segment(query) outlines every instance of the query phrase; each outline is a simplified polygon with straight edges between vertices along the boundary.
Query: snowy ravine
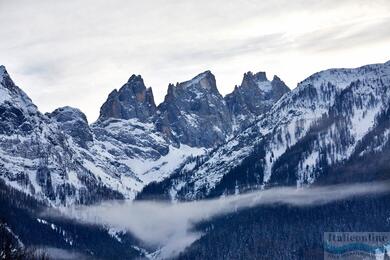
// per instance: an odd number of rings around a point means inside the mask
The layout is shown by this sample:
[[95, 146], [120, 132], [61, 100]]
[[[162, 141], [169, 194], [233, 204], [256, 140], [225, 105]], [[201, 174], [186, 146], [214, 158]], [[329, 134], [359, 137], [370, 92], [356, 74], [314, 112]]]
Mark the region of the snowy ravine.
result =
[[[4, 66], [0, 66], [0, 177], [4, 179], [8, 185], [54, 205], [88, 204], [110, 199], [132, 199], [149, 183], [162, 181], [185, 165], [190, 164], [225, 142], [246, 125], [254, 121], [256, 117], [264, 113], [285, 93], [290, 89], [276, 76], [273, 81], [268, 81], [263, 73], [245, 73], [242, 85], [225, 99], [218, 91], [214, 75], [209, 71], [200, 74], [188, 81], [169, 86], [164, 102], [157, 107], [154, 102], [152, 89], [146, 87], [141, 76], [133, 75], [120, 89], [112, 91], [101, 108], [99, 120], [90, 125], [85, 116], [79, 109], [70, 107], [61, 107], [50, 113], [42, 114], [24, 92], [14, 84]], [[252, 100], [242, 99], [254, 90], [260, 98]], [[245, 118], [241, 124], [239, 118]]]
[[353, 156], [360, 156], [367, 153], [380, 152], [389, 142], [390, 126], [387, 124], [390, 106], [390, 62], [382, 64], [369, 65], [354, 69], [331, 69], [316, 73], [298, 84], [297, 88], [286, 94], [264, 114], [257, 117], [256, 122], [228, 141], [199, 160], [197, 164], [189, 163], [159, 187], [156, 185], [144, 191], [144, 196], [162, 190], [173, 199], [193, 200], [211, 196], [218, 196], [228, 193], [235, 193], [249, 189], [263, 188], [270, 185], [289, 185], [300, 186], [313, 184], [325, 170], [333, 165], [341, 164]]

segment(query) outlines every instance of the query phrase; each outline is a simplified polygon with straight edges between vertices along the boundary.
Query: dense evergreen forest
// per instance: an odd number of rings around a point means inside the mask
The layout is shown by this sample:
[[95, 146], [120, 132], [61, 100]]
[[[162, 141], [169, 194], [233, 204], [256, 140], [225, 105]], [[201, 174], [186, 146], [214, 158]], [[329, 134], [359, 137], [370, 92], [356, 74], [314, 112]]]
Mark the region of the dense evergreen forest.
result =
[[325, 205], [305, 207], [296, 207], [284, 205], [263, 206], [238, 212], [230, 215], [221, 217], [198, 226], [199, 230], [205, 231], [205, 235], [193, 244], [177, 258], [182, 260], [199, 259], [307, 259], [323, 259], [323, 232], [390, 232], [390, 193], [382, 196], [371, 196], [363, 198], [356, 198]]

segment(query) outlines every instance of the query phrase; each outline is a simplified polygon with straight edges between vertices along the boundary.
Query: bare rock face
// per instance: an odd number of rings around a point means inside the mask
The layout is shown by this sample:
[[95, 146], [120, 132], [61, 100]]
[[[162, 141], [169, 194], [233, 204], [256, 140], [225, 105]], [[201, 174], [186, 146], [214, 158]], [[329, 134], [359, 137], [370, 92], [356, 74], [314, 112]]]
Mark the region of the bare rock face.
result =
[[108, 153], [115, 157], [115, 160], [127, 160], [136, 158], [141, 160], [157, 160], [166, 155], [169, 151], [169, 142], [163, 138], [163, 135], [156, 128], [154, 123], [157, 115], [157, 108], [155, 104], [152, 89], [146, 87], [141, 76], [133, 74], [129, 79], [119, 90], [115, 90], [110, 93], [106, 101], [102, 106], [100, 112], [100, 116], [97, 121], [91, 125], [92, 132], [98, 142], [112, 145], [115, 148], [109, 149]]
[[167, 94], [163, 103], [158, 107], [160, 115], [157, 124], [159, 130], [166, 134], [175, 138], [178, 142], [197, 147], [211, 147], [217, 144], [224, 142], [232, 130], [231, 117], [225, 102], [218, 90], [216, 85], [215, 76], [209, 71], [202, 73], [190, 80], [176, 85], [169, 85]]
[[256, 117], [267, 112], [271, 107], [277, 101], [286, 93], [291, 90], [275, 75], [272, 81], [268, 80], [265, 72], [259, 72], [255, 74], [248, 72], [244, 74], [241, 86], [235, 88], [233, 92], [225, 97], [226, 102], [230, 112], [232, 114], [235, 130], [239, 130], [247, 126], [254, 121]]
[[[100, 117], [94, 127], [103, 126], [102, 121], [110, 122], [115, 119], [124, 120], [135, 119], [144, 123], [152, 123], [154, 128], [158, 131], [167, 142], [177, 147], [184, 144], [194, 147], [201, 147], [210, 148], [225, 142], [232, 134], [236, 133], [254, 121], [256, 117], [267, 112], [274, 103], [284, 94], [290, 90], [276, 75], [272, 81], [268, 80], [264, 71], [254, 74], [250, 72], [245, 74], [241, 86], [236, 88], [232, 93], [223, 98], [217, 88], [215, 77], [210, 71], [205, 71], [188, 81], [169, 85], [164, 101], [156, 108], [151, 89], [146, 88], [141, 76], [131, 76], [129, 80], [121, 89], [113, 91], [101, 108]], [[102, 137], [99, 131], [98, 136]]]
[[131, 119], [135, 118], [143, 122], [147, 121], [155, 114], [156, 110], [156, 106], [154, 100], [153, 94], [151, 88], [146, 88], [143, 80], [141, 76], [132, 75], [126, 84], [122, 86], [119, 90], [115, 90], [110, 93], [107, 100], [101, 107], [99, 121], [104, 120], [110, 118], [127, 119]]

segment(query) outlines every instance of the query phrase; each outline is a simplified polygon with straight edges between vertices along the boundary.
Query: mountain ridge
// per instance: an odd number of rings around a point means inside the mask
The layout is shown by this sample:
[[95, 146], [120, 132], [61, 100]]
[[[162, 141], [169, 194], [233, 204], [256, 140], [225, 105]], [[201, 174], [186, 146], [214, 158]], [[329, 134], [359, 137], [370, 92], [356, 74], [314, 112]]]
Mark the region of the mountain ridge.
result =
[[[245, 73], [241, 85], [224, 97], [219, 93], [214, 76], [210, 71], [203, 72], [188, 81], [168, 86], [167, 96], [161, 104], [155, 105], [151, 88], [146, 87], [141, 76], [133, 74], [121, 88], [112, 92], [102, 106], [102, 115], [96, 122], [89, 124], [84, 114], [76, 108], [64, 107], [43, 115], [23, 91], [14, 84], [3, 65], [1, 71], [2, 96], [0, 114], [3, 120], [0, 126], [2, 144], [0, 148], [2, 169], [0, 174], [9, 184], [54, 204], [90, 203], [111, 198], [123, 198], [132, 199], [150, 184], [165, 185], [161, 193], [170, 194], [172, 199], [194, 199], [254, 188], [264, 188], [268, 185], [295, 184], [301, 186], [313, 184], [323, 171], [319, 167], [335, 165], [351, 157], [355, 148], [377, 123], [377, 117], [386, 110], [389, 96], [387, 89], [390, 72], [390, 61], [382, 64], [372, 64], [353, 69], [330, 69], [315, 73], [298, 84], [291, 92], [281, 79], [276, 76], [269, 82], [265, 72]], [[297, 153], [292, 161], [290, 154], [299, 146], [307, 147]], [[325, 141], [318, 132], [330, 139], [337, 138], [338, 143]], [[388, 139], [388, 131], [380, 134], [385, 143]], [[363, 119], [365, 126], [358, 125]], [[347, 117], [345, 122], [338, 118]], [[315, 136], [308, 140], [307, 135]]]
[[[192, 79], [168, 88], [166, 100], [157, 107], [154, 102], [152, 89], [146, 87], [141, 76], [133, 74], [119, 90], [113, 90], [101, 108], [101, 115], [96, 122], [89, 124], [84, 113], [77, 108], [67, 107], [59, 108], [50, 113], [42, 114], [23, 91], [15, 85], [3, 66], [2, 69], [2, 87], [4, 103], [7, 98], [12, 102], [0, 112], [3, 117], [3, 128], [8, 130], [8, 138], [4, 139], [0, 148], [2, 165], [2, 177], [10, 184], [41, 199], [48, 200], [54, 205], [80, 203], [91, 203], [101, 200], [113, 198], [131, 198], [151, 181], [161, 181], [186, 162], [207, 153], [209, 149], [225, 142], [233, 134], [231, 116], [224, 99], [218, 90], [214, 76], [209, 70], [199, 74]], [[27, 130], [21, 132], [20, 127]]]
[[[289, 174], [294, 177], [294, 181], [301, 179], [296, 185], [306, 185], [314, 182], [316, 178], [321, 175], [318, 164], [328, 167], [336, 163], [342, 162], [351, 156], [351, 152], [360, 140], [377, 124], [375, 120], [381, 112], [386, 110], [389, 102], [389, 94], [388, 90], [390, 73], [389, 62], [388, 63], [368, 65], [353, 69], [331, 69], [316, 73], [304, 80], [293, 90], [285, 95], [274, 104], [271, 109], [245, 130], [204, 158], [201, 163], [175, 174], [175, 178], [162, 183], [160, 187], [153, 184], [153, 189], [149, 189], [139, 197], [144, 197], [149, 193], [157, 197], [168, 193], [174, 199], [198, 199], [213, 194], [219, 196], [225, 193], [233, 193], [238, 189], [250, 189], [263, 188], [267, 185], [284, 184], [294, 185], [294, 182], [280, 183], [280, 180]], [[310, 152], [303, 149], [297, 162], [302, 163], [301, 169], [291, 168], [288, 162], [292, 155], [286, 158], [285, 153], [292, 147], [308, 136], [315, 133], [314, 144], [323, 142], [321, 136], [309, 129], [329, 113], [345, 115], [347, 120], [344, 125], [331, 120], [330, 126], [337, 124], [334, 128], [330, 128], [326, 134], [331, 141], [336, 133], [339, 144], [327, 143], [332, 147], [326, 160], [314, 154], [310, 156]], [[321, 154], [324, 149], [319, 146], [317, 151]], [[335, 156], [340, 159], [332, 159], [328, 156]], [[155, 195], [153, 190], [161, 191]], [[343, 107], [343, 102], [349, 105]], [[280, 162], [284, 157], [285, 163]]]

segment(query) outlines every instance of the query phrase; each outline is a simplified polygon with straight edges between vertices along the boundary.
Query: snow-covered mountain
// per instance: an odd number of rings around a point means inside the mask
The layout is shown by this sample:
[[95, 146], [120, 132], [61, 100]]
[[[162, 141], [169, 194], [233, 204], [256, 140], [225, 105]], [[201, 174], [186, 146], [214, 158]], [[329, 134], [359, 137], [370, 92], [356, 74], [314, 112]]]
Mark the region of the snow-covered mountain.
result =
[[[269, 185], [294, 185], [301, 186], [314, 183], [321, 175], [328, 175], [332, 168], [341, 166], [352, 160], [369, 153], [384, 153], [384, 149], [389, 146], [390, 129], [388, 123], [390, 100], [390, 62], [382, 64], [369, 65], [354, 69], [332, 69], [316, 73], [298, 84], [297, 88], [281, 97], [267, 112], [256, 119], [256, 122], [222, 145], [194, 163], [189, 163], [160, 184], [149, 185], [139, 197], [161, 193], [173, 199], [177, 198], [191, 200], [211, 196], [217, 196], [227, 193], [233, 193], [255, 188], [263, 188]], [[390, 159], [387, 151], [384, 158]]]
[[151, 88], [146, 87], [141, 76], [134, 75], [118, 90], [112, 91], [102, 106], [99, 119], [90, 125], [84, 115], [79, 109], [68, 107], [59, 108], [51, 113], [42, 114], [23, 91], [14, 84], [4, 67], [0, 67], [0, 175], [9, 185], [54, 205], [81, 203], [92, 203], [100, 200], [126, 198], [132, 199], [137, 195], [164, 195], [172, 199], [194, 199], [237, 192], [274, 185], [292, 185], [301, 186], [313, 184], [323, 176], [329, 176], [335, 167], [343, 167], [350, 161], [380, 153], [385, 161], [390, 134], [388, 119], [390, 103], [390, 62], [382, 64], [369, 65], [354, 69], [333, 69], [316, 73], [303, 81], [292, 91], [276, 76], [269, 82], [264, 72], [254, 73], [245, 73], [241, 86], [236, 87], [232, 93], [224, 97], [218, 91], [214, 75], [208, 70], [188, 81], [174, 85], [170, 84], [164, 101], [156, 107]]
[[[134, 75], [118, 90], [112, 91], [101, 108], [99, 120], [90, 125], [85, 116], [80, 110], [70, 107], [59, 108], [50, 113], [42, 114], [23, 91], [14, 84], [4, 67], [1, 67], [0, 124], [0, 174], [7, 184], [43, 200], [47, 200], [54, 205], [80, 203], [90, 203], [106, 199], [133, 198], [148, 183], [162, 181], [187, 163], [194, 161], [231, 138], [238, 124], [237, 117], [245, 117], [246, 124], [269, 109], [271, 103], [281, 96], [281, 90], [273, 83], [263, 79], [247, 80], [249, 74], [245, 74], [242, 88], [233, 92], [230, 96], [246, 96], [253, 90], [265, 95], [261, 99], [248, 101], [240, 97], [242, 104], [235, 106], [234, 102], [229, 101], [229, 106], [218, 90], [214, 75], [209, 71], [202, 73], [190, 80], [176, 85], [169, 85], [167, 94], [163, 103], [156, 107], [153, 97], [152, 89], [146, 87], [141, 76]], [[238, 110], [234, 107], [261, 107], [257, 110]], [[283, 84], [284, 92], [289, 89]], [[255, 83], [260, 80], [265, 82]]]
[[[87, 203], [109, 198], [123, 198], [122, 194], [102, 181], [91, 166], [95, 167], [96, 158], [85, 148], [91, 140], [91, 133], [83, 115], [80, 111], [68, 108], [59, 109], [48, 115], [41, 114], [28, 96], [18, 87], [14, 83], [4, 67], [0, 67], [0, 114], [1, 120], [0, 125], [0, 176], [5, 180], [7, 184], [41, 199], [49, 199], [53, 204]], [[107, 166], [110, 162], [104, 162]]]

